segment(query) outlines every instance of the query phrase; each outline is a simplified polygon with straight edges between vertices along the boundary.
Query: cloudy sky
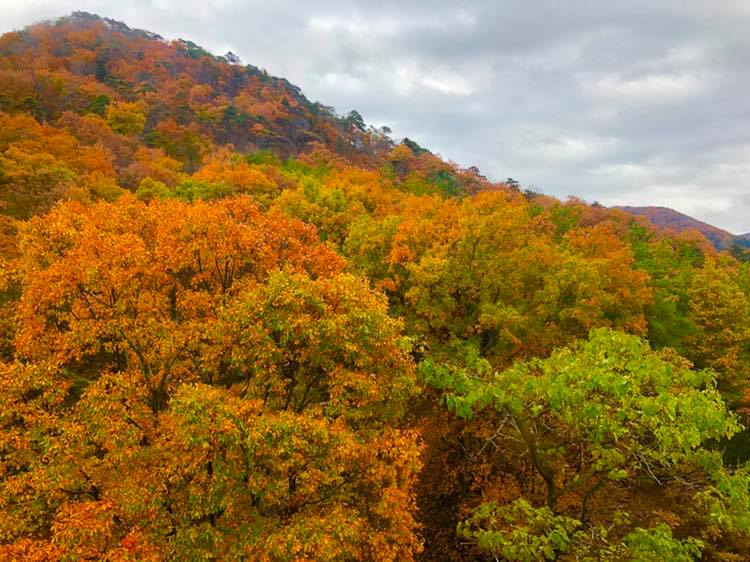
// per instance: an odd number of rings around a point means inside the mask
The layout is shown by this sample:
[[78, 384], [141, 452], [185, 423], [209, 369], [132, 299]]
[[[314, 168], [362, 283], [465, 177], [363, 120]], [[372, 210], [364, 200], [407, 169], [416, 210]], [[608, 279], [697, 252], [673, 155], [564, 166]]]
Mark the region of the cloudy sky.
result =
[[93, 12], [172, 38], [188, 38], [219, 55], [231, 50], [244, 60], [299, 85], [310, 99], [334, 106], [340, 114], [357, 108], [369, 124], [390, 126], [397, 137], [406, 136], [464, 166], [476, 165], [493, 180], [512, 177], [537, 190], [563, 197], [572, 194], [605, 204], [666, 205], [734, 232], [750, 232], [750, 2], [743, 0], [607, 0], [456, 1], [366, 0], [180, 0], [127, 1], [117, 0], [0, 0], [0, 32], [77, 10]]

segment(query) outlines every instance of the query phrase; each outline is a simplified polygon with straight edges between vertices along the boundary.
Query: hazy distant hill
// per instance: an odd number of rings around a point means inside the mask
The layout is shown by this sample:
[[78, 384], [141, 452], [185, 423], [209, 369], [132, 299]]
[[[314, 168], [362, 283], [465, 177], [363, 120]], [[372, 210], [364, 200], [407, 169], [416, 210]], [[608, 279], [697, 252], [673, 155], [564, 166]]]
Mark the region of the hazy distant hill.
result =
[[666, 207], [654, 206], [635, 207], [627, 206], [619, 206], [618, 208], [635, 215], [648, 217], [655, 226], [681, 231], [692, 229], [699, 231], [718, 249], [729, 249], [734, 243], [746, 247], [750, 247], [750, 233], [739, 235], [734, 235], [724, 230]]

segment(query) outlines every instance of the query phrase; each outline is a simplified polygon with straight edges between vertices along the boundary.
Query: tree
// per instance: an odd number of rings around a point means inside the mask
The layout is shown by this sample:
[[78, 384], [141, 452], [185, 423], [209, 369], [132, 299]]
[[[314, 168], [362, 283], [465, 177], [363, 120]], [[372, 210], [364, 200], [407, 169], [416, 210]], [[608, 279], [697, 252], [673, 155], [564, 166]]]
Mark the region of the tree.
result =
[[[380, 238], [379, 263], [364, 270], [378, 281], [388, 276], [395, 288], [391, 295], [396, 311], [406, 315], [411, 330], [429, 340], [433, 346], [444, 346], [457, 339], [477, 347], [482, 355], [499, 367], [518, 356], [548, 353], [555, 345], [562, 345], [598, 326], [605, 325], [639, 333], [645, 330], [644, 309], [651, 299], [647, 275], [633, 268], [633, 256], [628, 248], [606, 224], [571, 230], [559, 243], [555, 243], [552, 225], [547, 214], [531, 215], [532, 208], [524, 199], [512, 200], [504, 192], [480, 194], [460, 202], [423, 198], [409, 198], [396, 216], [381, 220], [381, 227], [372, 230], [373, 241], [359, 240], [366, 232], [358, 228], [348, 240], [353, 263], [359, 263], [355, 252]], [[382, 236], [395, 228], [393, 235]]]
[[100, 204], [86, 208], [72, 204], [60, 206], [45, 220], [35, 220], [22, 227], [20, 245], [23, 253], [18, 264], [18, 277], [25, 290], [18, 307], [21, 320], [16, 340], [19, 356], [31, 359], [53, 358], [62, 364], [102, 354], [118, 368], [139, 368], [152, 394], [152, 405], [156, 411], [165, 405], [171, 379], [191, 380], [188, 360], [208, 322], [215, 318], [219, 307], [237, 290], [239, 280], [264, 280], [274, 268], [326, 276], [341, 269], [341, 259], [316, 241], [315, 230], [294, 221], [265, 217], [247, 197], [210, 204], [189, 205], [173, 201], [146, 206], [128, 197], [113, 205]]
[[343, 261], [319, 241], [313, 228], [277, 215], [263, 215], [247, 197], [208, 203], [153, 200], [149, 206], [125, 196], [116, 203], [87, 206], [67, 203], [21, 227], [21, 253], [12, 272], [22, 288], [16, 362], [3, 367], [0, 388], [3, 412], [0, 418], [0, 508], [8, 525], [0, 524], [0, 557], [195, 558], [410, 560], [421, 548], [415, 529], [413, 488], [420, 465], [417, 433], [400, 427], [406, 404], [416, 390], [408, 340], [401, 335], [401, 323], [389, 318], [385, 296], [371, 291], [366, 280], [342, 273]]
[[88, 199], [88, 193], [76, 185], [80, 180], [76, 173], [64, 162], [47, 153], [34, 153], [12, 146], [0, 156], [0, 197], [2, 201], [2, 212], [11, 216], [24, 219], [39, 213], [46, 212], [60, 199], [75, 199], [84, 200]]
[[476, 542], [481, 549], [490, 553], [497, 560], [501, 556], [512, 561], [603, 559], [609, 560], [660, 561], [690, 562], [701, 557], [702, 541], [695, 539], [681, 541], [673, 536], [672, 531], [668, 525], [662, 524], [650, 529], [637, 528], [626, 535], [618, 542], [608, 542], [606, 530], [600, 529], [592, 533], [582, 529], [579, 521], [562, 515], [556, 515], [547, 507], [535, 508], [522, 498], [510, 505], [501, 507], [493, 504], [486, 504], [477, 509], [467, 521], [459, 526], [459, 535]]
[[107, 110], [111, 100], [108, 95], [101, 94], [93, 98], [89, 103], [86, 108], [87, 112], [96, 114], [103, 117], [107, 114]]
[[[445, 404], [459, 416], [470, 418], [489, 408], [499, 413], [496, 429], [486, 446], [495, 448], [511, 471], [524, 499], [511, 505], [480, 507], [461, 531], [480, 541], [480, 547], [504, 549], [515, 543], [518, 532], [538, 532], [539, 524], [529, 523], [529, 519], [542, 518], [546, 531], [542, 532], [543, 550], [549, 559], [569, 551], [577, 527], [615, 527], [615, 539], [628, 543], [632, 526], [613, 518], [614, 511], [607, 501], [608, 492], [618, 495], [624, 491], [630, 499], [620, 501], [631, 508], [638, 508], [640, 488], [650, 482], [669, 490], [672, 498], [709, 489], [725, 474], [720, 454], [709, 446], [712, 441], [730, 437], [739, 431], [739, 424], [723, 403], [716, 386], [716, 375], [710, 371], [693, 371], [685, 361], [674, 355], [654, 353], [641, 339], [605, 329], [593, 330], [588, 341], [554, 352], [550, 358], [521, 362], [500, 373], [476, 375], [427, 362], [421, 367], [428, 383], [445, 390]], [[679, 499], [668, 507], [679, 519], [687, 517]], [[716, 508], [702, 514], [704, 526], [716, 515]], [[658, 515], [652, 512], [642, 523], [660, 524]], [[527, 559], [515, 545], [512, 559]], [[546, 507], [540, 510], [531, 502], [542, 502]], [[529, 536], [518, 544], [528, 544]], [[657, 526], [648, 533], [659, 533]]]
[[125, 135], [139, 135], [143, 132], [146, 122], [146, 118], [138, 104], [134, 103], [119, 102], [106, 107], [106, 118], [107, 122], [113, 131]]
[[364, 132], [366, 129], [366, 125], [360, 113], [355, 110], [349, 112], [346, 118], [347, 122], [354, 126], [360, 131]]
[[654, 348], [672, 347], [683, 355], [688, 355], [688, 343], [690, 338], [695, 335], [696, 327], [689, 315], [690, 299], [688, 291], [694, 275], [701, 268], [705, 256], [692, 241], [661, 237], [634, 221], [630, 226], [628, 235], [634, 258], [634, 267], [646, 271], [650, 278], [654, 296], [653, 301], [646, 309], [646, 318], [648, 325], [648, 339]]
[[688, 290], [689, 300], [689, 318], [696, 327], [695, 332], [688, 339], [688, 354], [698, 365], [715, 369], [722, 375], [720, 380], [725, 390], [737, 400], [747, 386], [748, 372], [746, 365], [750, 352], [748, 341], [750, 337], [750, 301], [747, 295], [738, 284], [735, 273], [727, 266], [710, 259], [694, 276]]

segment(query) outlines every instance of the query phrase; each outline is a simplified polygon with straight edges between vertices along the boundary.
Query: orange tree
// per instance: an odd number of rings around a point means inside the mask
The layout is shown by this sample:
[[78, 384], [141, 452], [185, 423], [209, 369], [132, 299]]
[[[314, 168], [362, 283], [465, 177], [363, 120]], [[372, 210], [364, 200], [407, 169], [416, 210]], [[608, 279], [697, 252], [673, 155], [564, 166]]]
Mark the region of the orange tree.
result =
[[146, 205], [128, 197], [115, 204], [66, 204], [20, 227], [20, 255], [12, 271], [22, 288], [15, 362], [3, 366], [1, 384], [0, 538], [3, 557], [218, 558], [408, 560], [421, 548], [415, 533], [413, 484], [420, 465], [416, 434], [399, 428], [405, 402], [414, 390], [413, 370], [399, 322], [388, 317], [385, 297], [370, 290], [366, 281], [342, 272], [343, 261], [317, 239], [315, 229], [284, 217], [264, 215], [247, 197], [192, 205], [173, 200]]

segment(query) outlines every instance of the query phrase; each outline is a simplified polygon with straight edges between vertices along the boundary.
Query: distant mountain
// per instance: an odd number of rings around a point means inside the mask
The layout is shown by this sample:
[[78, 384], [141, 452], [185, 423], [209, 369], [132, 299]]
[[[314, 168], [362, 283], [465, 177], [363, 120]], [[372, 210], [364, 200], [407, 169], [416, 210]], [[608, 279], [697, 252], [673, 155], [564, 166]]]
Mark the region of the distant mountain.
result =
[[717, 250], [729, 249], [735, 244], [744, 247], [750, 247], [750, 233], [739, 235], [734, 235], [722, 229], [696, 219], [667, 207], [653, 206], [636, 207], [628, 206], [618, 206], [617, 208], [634, 215], [647, 217], [656, 226], [667, 229], [671, 229], [679, 232], [687, 230], [696, 230], [703, 234], [713, 245]]

